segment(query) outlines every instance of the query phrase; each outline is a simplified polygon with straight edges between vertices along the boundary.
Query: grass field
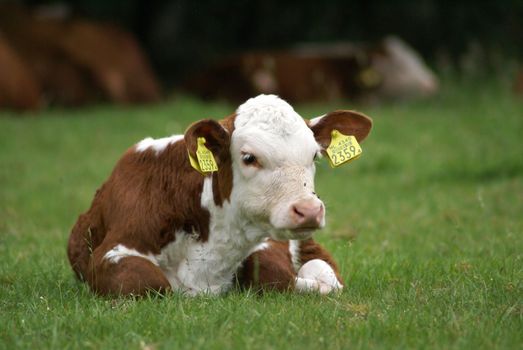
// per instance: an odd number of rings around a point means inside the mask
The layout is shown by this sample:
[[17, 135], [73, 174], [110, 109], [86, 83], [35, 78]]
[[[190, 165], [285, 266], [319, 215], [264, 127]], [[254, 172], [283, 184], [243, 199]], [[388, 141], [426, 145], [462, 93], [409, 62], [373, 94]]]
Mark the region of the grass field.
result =
[[[328, 226], [315, 237], [335, 255], [347, 284], [340, 296], [277, 294], [256, 295], [248, 291], [234, 291], [224, 296], [188, 298], [174, 294], [164, 298], [152, 296], [143, 300], [97, 298], [73, 278], [65, 253], [67, 235], [80, 212], [87, 209], [94, 193], [127, 147], [146, 136], [159, 137], [181, 132], [194, 119], [226, 116], [233, 108], [224, 104], [206, 104], [184, 97], [161, 105], [135, 108], [100, 107], [77, 110], [53, 110], [35, 115], [0, 114], [0, 349], [80, 348], [171, 349], [270, 349], [293, 348], [305, 349], [412, 348], [515, 349], [523, 347], [523, 103], [513, 99], [502, 84], [471, 86], [452, 84], [445, 86], [441, 95], [428, 101], [359, 108], [374, 118], [375, 130], [363, 145], [364, 155], [357, 161], [333, 171], [324, 159], [317, 170], [317, 190], [327, 204]], [[296, 108], [306, 118], [351, 104], [339, 103], [331, 105], [303, 105]]]

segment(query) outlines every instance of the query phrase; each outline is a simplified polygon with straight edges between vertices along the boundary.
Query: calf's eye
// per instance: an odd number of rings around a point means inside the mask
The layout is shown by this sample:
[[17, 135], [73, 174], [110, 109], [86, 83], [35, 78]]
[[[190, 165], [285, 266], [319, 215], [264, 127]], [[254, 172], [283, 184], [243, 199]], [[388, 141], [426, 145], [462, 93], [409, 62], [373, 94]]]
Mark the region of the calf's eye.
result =
[[253, 165], [257, 163], [257, 160], [255, 156], [251, 154], [247, 153], [243, 153], [241, 158], [244, 164], [247, 165]]

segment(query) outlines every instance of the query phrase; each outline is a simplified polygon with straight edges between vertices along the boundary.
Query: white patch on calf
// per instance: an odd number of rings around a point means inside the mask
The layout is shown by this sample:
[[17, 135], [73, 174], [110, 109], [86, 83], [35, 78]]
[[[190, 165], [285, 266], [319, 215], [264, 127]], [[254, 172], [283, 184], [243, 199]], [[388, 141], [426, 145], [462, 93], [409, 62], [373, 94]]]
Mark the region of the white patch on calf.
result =
[[343, 285], [337, 280], [335, 272], [329, 264], [322, 260], [318, 259], [313, 259], [303, 265], [298, 272], [298, 276], [296, 279], [295, 289], [301, 292], [308, 292], [315, 291], [321, 294], [326, 294], [343, 289]]
[[205, 177], [200, 204], [210, 212], [209, 236], [206, 242], [198, 241], [195, 235], [183, 231], [177, 232], [175, 240], [162, 249], [161, 254], [156, 257], [160, 267], [164, 272], [173, 289], [192, 295], [203, 293], [218, 294], [229, 289], [233, 282], [233, 276], [243, 261], [253, 252], [267, 248], [269, 244], [266, 240], [267, 232], [245, 219], [238, 211], [238, 207], [226, 201], [220, 206], [216, 206], [213, 199], [212, 182], [212, 177]]
[[153, 149], [157, 155], [163, 151], [169, 145], [183, 139], [185, 135], [171, 135], [173, 136], [163, 138], [155, 139], [149, 137], [139, 142], [136, 146], [136, 152], [142, 152], [150, 148], [154, 148]]
[[289, 240], [289, 252], [291, 256], [291, 260], [295, 271], [296, 271], [297, 273], [301, 266], [300, 257], [300, 241], [296, 240]]
[[270, 247], [270, 243], [268, 242], [268, 238], [265, 238], [264, 242], [261, 243], [257, 245], [250, 251], [249, 250], [248, 256], [249, 256], [254, 253], [260, 251], [267, 249]]
[[104, 259], [105, 259], [112, 263], [118, 263], [122, 258], [129, 257], [140, 257], [150, 261], [154, 264], [158, 266], [158, 262], [152, 254], [148, 254], [146, 255], [139, 252], [137, 250], [128, 248], [121, 244], [118, 244], [104, 255]]

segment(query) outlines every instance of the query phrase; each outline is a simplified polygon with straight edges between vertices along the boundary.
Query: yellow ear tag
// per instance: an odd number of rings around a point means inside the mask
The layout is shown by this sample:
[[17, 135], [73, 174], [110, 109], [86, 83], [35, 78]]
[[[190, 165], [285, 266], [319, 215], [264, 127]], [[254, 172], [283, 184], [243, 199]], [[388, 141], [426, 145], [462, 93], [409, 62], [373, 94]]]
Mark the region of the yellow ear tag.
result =
[[197, 142], [197, 148], [196, 153], [197, 161], [189, 153], [189, 157], [190, 163], [192, 167], [203, 175], [216, 171], [218, 171], [218, 167], [216, 162], [212, 153], [205, 145], [206, 141], [204, 137], [198, 137]]
[[343, 164], [354, 160], [358, 158], [362, 154], [362, 150], [355, 137], [351, 135], [347, 136], [334, 129], [331, 133], [331, 142], [326, 150], [330, 163], [331, 167], [337, 167]]

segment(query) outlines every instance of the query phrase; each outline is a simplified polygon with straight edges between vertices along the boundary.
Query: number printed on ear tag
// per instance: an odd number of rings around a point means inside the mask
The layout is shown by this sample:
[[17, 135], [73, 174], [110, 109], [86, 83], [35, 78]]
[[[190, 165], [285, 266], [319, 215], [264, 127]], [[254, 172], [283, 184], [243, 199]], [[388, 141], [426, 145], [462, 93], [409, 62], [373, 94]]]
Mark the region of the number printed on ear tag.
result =
[[197, 142], [197, 148], [196, 152], [197, 162], [189, 153], [189, 159], [192, 167], [202, 174], [202, 175], [206, 175], [206, 173], [210, 173], [216, 171], [218, 171], [218, 167], [216, 162], [212, 153], [205, 145], [206, 141], [204, 137], [198, 137]]
[[330, 163], [331, 167], [337, 167], [343, 164], [359, 158], [362, 152], [362, 150], [355, 137], [351, 135], [347, 136], [334, 129], [331, 133], [331, 142], [326, 150]]

